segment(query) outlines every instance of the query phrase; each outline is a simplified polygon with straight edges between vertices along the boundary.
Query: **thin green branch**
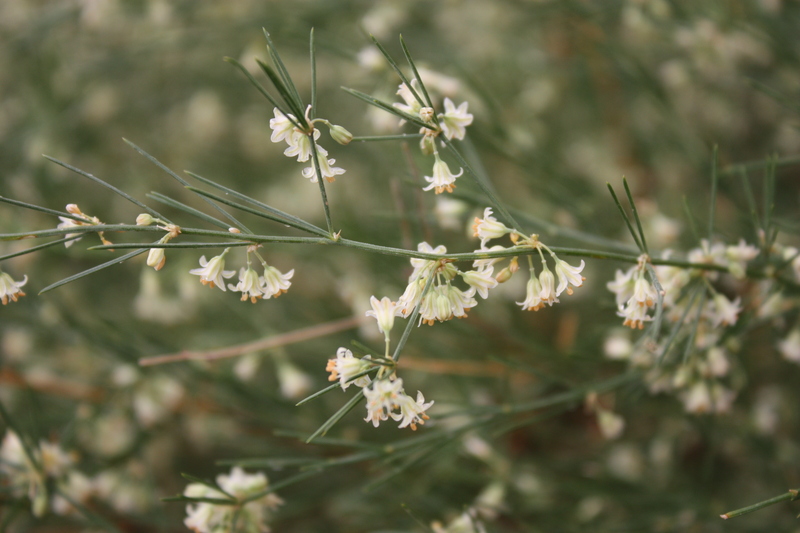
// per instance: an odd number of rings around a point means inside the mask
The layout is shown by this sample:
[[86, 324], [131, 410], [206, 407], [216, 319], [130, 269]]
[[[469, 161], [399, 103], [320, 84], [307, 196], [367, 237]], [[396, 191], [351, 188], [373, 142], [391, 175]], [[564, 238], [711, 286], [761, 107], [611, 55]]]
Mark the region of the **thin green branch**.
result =
[[366, 142], [385, 141], [408, 140], [417, 140], [423, 137], [423, 134], [399, 134], [397, 135], [366, 136], [357, 136], [352, 138], [350, 142]]
[[800, 497], [800, 489], [790, 489], [785, 493], [775, 497], [759, 502], [755, 504], [725, 513], [719, 516], [723, 519], [733, 518], [747, 514], [784, 501], [797, 501]]
[[157, 192], [151, 192], [146, 196], [164, 204], [180, 210], [224, 229], [228, 229], [230, 225], [216, 218], [176, 200]]
[[303, 104], [298, 91], [285, 65], [281, 59], [274, 44], [271, 39], [269, 32], [265, 28], [261, 28], [268, 44], [268, 51], [273, 62], [283, 82], [293, 98], [297, 105], [301, 110], [301, 115], [297, 118], [304, 124], [304, 119], [302, 114]]
[[[131, 141], [123, 138], [125, 142], [141, 155], [163, 170], [185, 187], [189, 187], [189, 183], [184, 179], [161, 162]], [[238, 228], [248, 232], [250, 231], [234, 217], [215, 203], [207, 198], [203, 198], [205, 202], [215, 209], [226, 218], [232, 222]]]
[[43, 154], [43, 157], [55, 163], [60, 166], [85, 177], [107, 188], [143, 209], [155, 217], [170, 223], [169, 219], [164, 216], [140, 201], [134, 198], [125, 192], [119, 189], [99, 178], [98, 178], [91, 174], [50, 156]]
[[646, 239], [636, 205], [631, 192], [626, 178], [623, 178], [623, 186], [632, 211], [633, 216], [636, 223], [641, 241], [643, 252], [649, 255]]
[[[424, 107], [426, 105], [430, 107], [433, 107], [432, 101], [420, 75], [413, 60], [405, 42], [401, 34], [399, 38], [404, 55], [412, 70], [416, 79], [419, 83], [421, 89], [425, 97], [425, 103], [423, 103]], [[409, 87], [412, 91], [414, 90]]]
[[310, 118], [314, 119], [316, 115], [317, 101], [317, 75], [316, 62], [315, 39], [314, 27], [312, 27], [310, 31], [309, 44], [310, 51], [311, 81], [311, 103]]
[[324, 182], [326, 178], [322, 174], [319, 162], [319, 154], [316, 142], [312, 131], [308, 136], [312, 146], [312, 160], [320, 192], [329, 236], [334, 239], [334, 234], [328, 200]]
[[272, 96], [250, 73], [245, 66], [235, 59], [226, 56], [223, 61], [233, 65], [243, 72], [248, 79], [257, 89], [261, 94], [269, 100], [273, 107], [278, 109], [293, 125], [299, 129], [303, 129], [297, 118], [293, 115]]
[[71, 241], [81, 238], [82, 235], [61, 239], [42, 244], [16, 252], [15, 252], [0, 256], [0, 262], [11, 258], [29, 254], [54, 246], [61, 244], [65, 244]]
[[397, 64], [388, 52], [374, 36], [370, 34], [370, 38], [393, 69], [398, 75], [419, 104], [424, 107], [426, 104], [414, 89], [409, 79], [405, 75]]
[[640, 241], [638, 236], [631, 223], [630, 220], [610, 183], [607, 182], [607, 187], [633, 239], [637, 247], [642, 253], [646, 253], [644, 247]]
[[234, 197], [244, 201], [280, 218], [280, 223], [292, 225], [292, 223], [297, 224], [298, 229], [303, 229], [308, 232], [322, 236], [327, 234], [324, 230], [298, 217], [284, 212], [243, 194], [190, 171], [184, 171], [189, 175], [198, 180], [222, 191]]
[[323, 436], [342, 418], [354, 408], [365, 397], [364, 394], [363, 389], [360, 389], [352, 398], [314, 432], [305, 442], [310, 444], [317, 436]]
[[118, 264], [149, 250], [147, 249], [139, 249], [97, 266], [86, 270], [82, 272], [59, 281], [50, 285], [39, 291], [39, 295], [52, 290], [66, 284], [84, 277], [114, 265]]
[[431, 130], [435, 130], [435, 126], [431, 124], [423, 122], [418, 116], [414, 116], [380, 100], [357, 90], [346, 87], [341, 87], [341, 89], [362, 100], [369, 104], [395, 115], [404, 120], [420, 127], [426, 128]]

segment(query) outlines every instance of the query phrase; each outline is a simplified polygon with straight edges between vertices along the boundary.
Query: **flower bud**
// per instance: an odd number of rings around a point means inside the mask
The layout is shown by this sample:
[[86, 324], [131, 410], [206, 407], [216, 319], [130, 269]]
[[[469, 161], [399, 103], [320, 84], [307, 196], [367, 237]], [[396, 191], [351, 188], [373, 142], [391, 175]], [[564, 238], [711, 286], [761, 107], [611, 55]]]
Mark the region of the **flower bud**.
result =
[[349, 144], [353, 140], [353, 136], [348, 130], [341, 126], [337, 125], [331, 125], [329, 131], [330, 135], [336, 142], [340, 144], [345, 145]]
[[148, 226], [154, 223], [155, 219], [151, 215], [146, 213], [142, 213], [137, 216], [136, 221], [136, 225]]

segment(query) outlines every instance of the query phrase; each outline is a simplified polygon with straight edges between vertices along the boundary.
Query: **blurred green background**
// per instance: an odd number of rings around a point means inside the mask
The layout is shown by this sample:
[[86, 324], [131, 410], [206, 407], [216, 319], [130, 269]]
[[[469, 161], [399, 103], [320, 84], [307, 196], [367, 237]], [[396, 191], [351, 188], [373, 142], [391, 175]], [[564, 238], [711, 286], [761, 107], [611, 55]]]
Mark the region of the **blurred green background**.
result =
[[[308, 36], [313, 26], [317, 44], [319, 114], [361, 136], [400, 132], [395, 118], [371, 109], [339, 89], [348, 86], [392, 102], [399, 81], [376, 54], [368, 36], [372, 33], [400, 60], [399, 33], [442, 96], [468, 102], [475, 118], [462, 149], [490, 175], [501, 198], [549, 245], [589, 247], [592, 241], [563, 232], [574, 229], [630, 245], [604, 184], [627, 177], [652, 232], [652, 249], [696, 247], [682, 203], [704, 224], [708, 209], [712, 146], [719, 145], [718, 236], [727, 243], [756, 241], [736, 164], [800, 154], [798, 91], [800, 76], [800, 5], [790, 1], [552, 1], [492, 0], [434, 1], [44, 1], [4, 0], [0, 10], [0, 195], [60, 210], [70, 202], [107, 223], [133, 223], [140, 208], [41, 157], [45, 153], [91, 173], [143, 200], [154, 189], [201, 209], [204, 204], [121, 141], [128, 138], [177, 172], [187, 169], [323, 226], [317, 187], [299, 175], [302, 167], [269, 140], [272, 107], [222, 56], [236, 57], [256, 73], [254, 58], [268, 59], [261, 27], [268, 29], [305, 100], [309, 98]], [[353, 339], [381, 349], [374, 325], [214, 364], [183, 363], [136, 369], [138, 358], [187, 349], [215, 349], [363, 313], [372, 294], [398, 298], [410, 269], [406, 260], [324, 247], [277, 245], [263, 248], [267, 260], [284, 272], [295, 268], [292, 289], [280, 299], [251, 304], [203, 287], [186, 271], [197, 266], [199, 251], [169, 251], [163, 271], [145, 269], [143, 256], [37, 297], [44, 286], [106, 260], [106, 252], [85, 251], [97, 238], [86, 237], [67, 250], [61, 247], [3, 262], [2, 271], [29, 278], [24, 299], [1, 310], [2, 366], [0, 397], [25, 432], [80, 452], [79, 468], [90, 476], [112, 471], [117, 488], [93, 500], [90, 508], [125, 531], [182, 531], [183, 505], [158, 501], [183, 490], [182, 472], [210, 478], [228, 468], [214, 462], [252, 457], [335, 458], [350, 452], [348, 446], [306, 446], [300, 442], [350, 398], [338, 391], [298, 408], [295, 399], [326, 385], [325, 361]], [[493, 482], [504, 486], [504, 498], [488, 531], [789, 531], [798, 526], [787, 504], [723, 524], [718, 515], [800, 485], [797, 408], [800, 370], [775, 356], [773, 328], [750, 330], [740, 363], [748, 382], [729, 416], [688, 416], [673, 398], [651, 397], [640, 387], [625, 388], [611, 401], [628, 422], [621, 441], [606, 442], [579, 402], [537, 419], [506, 420], [520, 427], [481, 434], [492, 453], [476, 456], [458, 435], [432, 453], [343, 465], [278, 492], [287, 501], [275, 520], [274, 531], [423, 531], [413, 517], [426, 524], [458, 514]], [[407, 390], [419, 388], [444, 412], [468, 405], [495, 405], [536, 396], [543, 372], [574, 386], [615, 375], [625, 368], [602, 359], [603, 336], [620, 322], [605, 284], [620, 265], [596, 261], [586, 267], [587, 284], [556, 308], [520, 314], [524, 279], [472, 311], [470, 318], [414, 331], [404, 357]], [[328, 187], [333, 223], [348, 238], [410, 249], [423, 239], [456, 253], [478, 247], [465, 228], [486, 204], [475, 187], [460, 179], [455, 214], [437, 197], [419, 191], [432, 162], [411, 143], [354, 143], [345, 147], [321, 140], [346, 173]], [[377, 430], [359, 420], [360, 406], [330, 436], [375, 446], [413, 436], [388, 425]], [[787, 228], [797, 228], [798, 168], [788, 165], [778, 170], [776, 216]], [[4, 205], [0, 210], [3, 233], [55, 227], [56, 218]], [[50, 515], [37, 521], [20, 512], [10, 531], [84, 531], [84, 519]], [[780, 422], [765, 430], [754, 417], [760, 401], [772, 406]], [[286, 362], [304, 374], [303, 392], [287, 391]], [[262, 233], [295, 235], [290, 229], [243, 217]], [[364, 487], [411, 458], [407, 468], [366, 492]], [[420, 429], [413, 437], [458, 421], [452, 416]], [[291, 465], [268, 473], [273, 483], [294, 473]], [[0, 253], [10, 253], [30, 243], [0, 242]], [[759, 192], [763, 172], [754, 166], [749, 177]], [[181, 215], [153, 202], [181, 224]]]

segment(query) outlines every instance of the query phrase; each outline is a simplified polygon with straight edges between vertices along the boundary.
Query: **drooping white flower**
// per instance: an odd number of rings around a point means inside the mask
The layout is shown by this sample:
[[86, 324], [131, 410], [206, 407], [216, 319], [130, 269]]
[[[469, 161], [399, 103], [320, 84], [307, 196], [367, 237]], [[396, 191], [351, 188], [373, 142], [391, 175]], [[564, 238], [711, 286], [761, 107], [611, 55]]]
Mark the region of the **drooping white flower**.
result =
[[212, 288], [217, 287], [226, 292], [226, 288], [224, 279], [228, 279], [235, 275], [236, 271], [228, 271], [224, 270], [225, 262], [224, 255], [225, 257], [226, 251], [221, 254], [214, 257], [209, 261], [206, 260], [205, 256], [201, 256], [200, 262], [201, 268], [194, 269], [190, 270], [190, 274], [201, 276], [200, 277], [201, 284], [208, 285]]
[[448, 283], [432, 288], [422, 301], [420, 308], [420, 323], [425, 323], [429, 325], [433, 325], [435, 321], [443, 322], [451, 319], [454, 317], [462, 318], [466, 316], [466, 311], [478, 304], [473, 297], [475, 293], [474, 287], [464, 291]]
[[[285, 140], [291, 147], [292, 143], [289, 139], [295, 131], [295, 126], [289, 118], [281, 112], [278, 108], [274, 108], [274, 117], [269, 123], [272, 130], [271, 138], [270, 140], [275, 143]], [[295, 119], [294, 115], [289, 115], [294, 121]]]
[[[287, 142], [290, 146], [283, 153], [288, 157], [297, 157], [297, 162], [307, 162], [312, 155], [312, 151], [315, 145], [321, 160], [327, 156], [327, 151], [316, 143], [312, 143], [308, 135], [302, 132], [295, 130], [290, 136], [286, 137]], [[314, 130], [314, 140], [318, 139], [320, 135], [320, 130]]]
[[617, 307], [623, 305], [633, 296], [635, 282], [633, 278], [636, 266], [624, 272], [618, 269], [615, 274], [615, 280], [607, 283], [606, 286], [609, 290], [615, 294]]
[[[332, 167], [335, 163], [335, 159], [326, 159], [326, 153], [323, 153], [318, 150], [318, 161], [320, 169], [320, 173], [325, 180], [329, 182], [335, 181], [335, 176], [338, 175], [344, 174], [345, 170], [339, 167]], [[306, 167], [302, 170], [302, 175], [313, 183], [318, 183], [318, 178], [315, 167], [313, 165]]]
[[149, 251], [146, 262], [147, 266], [153, 267], [156, 271], [160, 270], [164, 266], [166, 259], [165, 254], [165, 250], [162, 248], [151, 248]]
[[426, 403], [423, 394], [418, 391], [416, 401], [403, 392], [396, 397], [395, 403], [400, 412], [398, 413], [391, 413], [390, 416], [396, 421], [400, 421], [399, 428], [410, 426], [412, 430], [416, 430], [417, 424], [422, 425], [430, 418], [425, 412], [435, 403], [432, 401]]
[[462, 175], [464, 171], [462, 167], [458, 174], [453, 174], [446, 162], [441, 159], [437, 154], [435, 154], [435, 162], [433, 168], [433, 176], [424, 176], [425, 180], [429, 182], [428, 186], [423, 188], [424, 192], [435, 188], [435, 193], [439, 194], [445, 191], [449, 192], [453, 192], [456, 179]]
[[366, 311], [366, 316], [374, 317], [377, 321], [380, 332], [384, 333], [385, 336], [388, 341], [390, 331], [392, 329], [396, 312], [396, 304], [387, 297], [383, 297], [380, 301], [375, 296], [371, 296], [370, 301], [373, 310]]
[[540, 295], [542, 302], [551, 306], [555, 303], [559, 302], [555, 288], [555, 278], [553, 274], [545, 264], [542, 271], [539, 276], [539, 281], [541, 285]]
[[488, 291], [498, 285], [498, 281], [493, 276], [493, 267], [489, 267], [488, 269], [480, 270], [473, 270], [460, 273], [465, 282], [471, 287], [476, 290], [479, 295], [484, 299], [488, 298]]
[[[418, 116], [422, 106], [418, 100], [414, 96], [412, 92], [405, 83], [401, 83], [396, 94], [400, 96], [404, 101], [406, 103], [393, 103], [392, 106], [398, 109], [413, 116]], [[419, 95], [421, 91], [417, 80], [413, 79], [411, 82], [411, 88]], [[401, 125], [405, 122], [402, 120]]]
[[[493, 257], [495, 258], [481, 259], [477, 259], [473, 261], [473, 268], [479, 271], [481, 271], [491, 267], [497, 263], [505, 259], [502, 257]], [[490, 251], [498, 251], [507, 249], [501, 245], [496, 245], [486, 249], [482, 248], [474, 251], [474, 253], [478, 253]]]
[[419, 303], [425, 283], [424, 279], [416, 278], [410, 281], [404, 292], [397, 301], [396, 310], [397, 315], [406, 318], [411, 315], [414, 309]]
[[10, 275], [0, 270], [0, 300], [4, 306], [10, 301], [17, 302], [19, 297], [26, 295], [21, 289], [27, 282], [28, 278], [24, 276], [23, 280], [18, 282], [13, 279]]
[[274, 267], [263, 263], [264, 273], [263, 277], [259, 278], [262, 284], [260, 288], [265, 299], [273, 297], [278, 297], [283, 293], [287, 292], [292, 283], [289, 280], [293, 277], [294, 269], [284, 274]]
[[403, 393], [402, 380], [399, 378], [395, 380], [385, 379], [378, 380], [363, 389], [366, 398], [367, 416], [364, 420], [372, 423], [374, 427], [378, 427], [381, 421], [388, 419], [389, 415], [395, 408], [397, 399]]
[[245, 301], [249, 298], [254, 304], [265, 295], [262, 289], [264, 282], [263, 278], [258, 275], [249, 265], [247, 268], [240, 268], [239, 281], [237, 285], [229, 284], [228, 287], [231, 291], [242, 293], [241, 300]]
[[[238, 530], [249, 532], [268, 532], [269, 528], [266, 523], [275, 509], [283, 503], [282, 499], [273, 493], [269, 493], [245, 504], [231, 505], [202, 502], [186, 505], [187, 516], [183, 524], [197, 533], [218, 533], [224, 531], [233, 531], [235, 521]], [[232, 469], [230, 475], [219, 475], [216, 482], [225, 493], [207, 485], [196, 483], [189, 484], [184, 491], [184, 496], [195, 498], [212, 498], [230, 500], [230, 495], [240, 501], [266, 490], [269, 482], [263, 473], [248, 474], [238, 466]]]
[[559, 283], [556, 289], [556, 295], [559, 296], [565, 289], [568, 295], [572, 294], [572, 287], [580, 287], [585, 278], [579, 274], [584, 269], [585, 263], [581, 260], [580, 266], [575, 267], [554, 256], [555, 264], [555, 272], [558, 278]]
[[473, 120], [473, 115], [467, 112], [468, 106], [468, 102], [463, 102], [456, 108], [454, 104], [449, 98], [444, 98], [445, 113], [439, 115], [440, 123], [445, 136], [450, 140], [454, 139], [462, 140], [466, 132], [466, 127], [472, 124]]
[[354, 356], [351, 351], [341, 346], [337, 351], [336, 358], [328, 360], [326, 371], [331, 373], [328, 379], [330, 381], [336, 381], [338, 380], [343, 390], [346, 390], [352, 383], [359, 387], [366, 387], [371, 381], [368, 375], [362, 376], [354, 380], [354, 377], [372, 368], [374, 365], [370, 360], [369, 356], [359, 359]]
[[492, 207], [485, 208], [483, 218], [476, 217], [473, 226], [474, 236], [481, 238], [481, 248], [484, 248], [489, 240], [500, 238], [513, 230], [497, 220], [492, 216]]
[[531, 275], [526, 287], [526, 299], [522, 302], [515, 302], [519, 305], [521, 305], [523, 310], [537, 311], [545, 306], [543, 301], [542, 303], [541, 295], [542, 289], [541, 284], [537, 276], [531, 270]]

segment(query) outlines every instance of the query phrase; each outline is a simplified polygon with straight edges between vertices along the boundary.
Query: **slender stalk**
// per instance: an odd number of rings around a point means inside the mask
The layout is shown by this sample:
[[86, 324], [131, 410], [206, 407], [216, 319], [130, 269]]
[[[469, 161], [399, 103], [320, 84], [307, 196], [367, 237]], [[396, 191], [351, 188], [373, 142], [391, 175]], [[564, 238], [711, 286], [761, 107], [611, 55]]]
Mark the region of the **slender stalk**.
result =
[[308, 136], [312, 145], [312, 158], [323, 205], [325, 217], [329, 235], [334, 239], [334, 234], [327, 196], [324, 181], [325, 179], [322, 175], [319, 163], [317, 147], [315, 139], [314, 139], [313, 130]]
[[746, 507], [724, 513], [719, 516], [723, 519], [733, 518], [747, 514], [784, 501], [795, 501], [800, 499], [800, 489], [791, 489], [783, 494], [757, 503]]

